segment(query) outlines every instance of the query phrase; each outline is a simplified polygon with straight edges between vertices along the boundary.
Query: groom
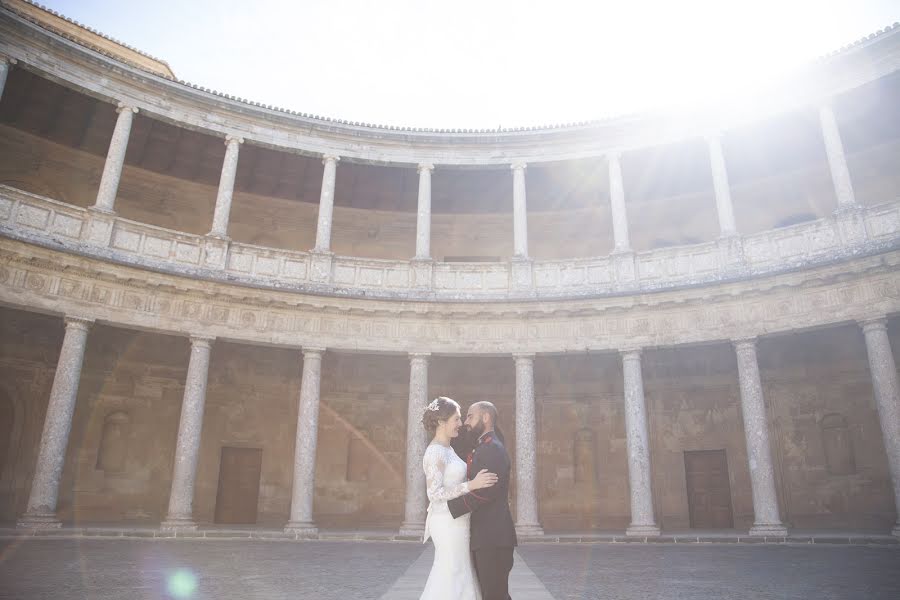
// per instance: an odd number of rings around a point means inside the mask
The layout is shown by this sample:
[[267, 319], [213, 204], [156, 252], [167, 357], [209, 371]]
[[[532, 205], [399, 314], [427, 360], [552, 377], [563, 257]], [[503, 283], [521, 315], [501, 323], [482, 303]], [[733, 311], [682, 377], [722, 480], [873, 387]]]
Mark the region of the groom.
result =
[[449, 509], [454, 519], [471, 511], [471, 536], [470, 543], [478, 579], [484, 600], [509, 600], [508, 577], [513, 565], [513, 549], [518, 544], [508, 502], [510, 471], [510, 460], [499, 431], [497, 410], [491, 402], [482, 401], [471, 405], [467, 413], [465, 424], [475, 445], [467, 458], [469, 480], [484, 468], [498, 476], [497, 484], [448, 501]]

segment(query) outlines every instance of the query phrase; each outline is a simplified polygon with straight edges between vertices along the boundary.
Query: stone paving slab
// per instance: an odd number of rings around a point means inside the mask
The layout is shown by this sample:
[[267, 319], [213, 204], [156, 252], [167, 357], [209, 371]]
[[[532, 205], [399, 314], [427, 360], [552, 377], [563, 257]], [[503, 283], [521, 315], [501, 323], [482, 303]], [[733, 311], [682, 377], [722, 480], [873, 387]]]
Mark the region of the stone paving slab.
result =
[[[286, 533], [281, 529], [231, 528], [210, 528], [180, 532], [163, 531], [156, 527], [137, 527], [89, 526], [85, 527], [64, 527], [56, 529], [18, 529], [14, 527], [0, 527], [0, 539], [28, 537], [75, 538], [85, 537], [191, 539], [243, 539], [293, 541], [305, 541], [311, 539], [323, 541], [387, 541], [421, 543], [421, 537], [405, 535], [389, 530], [365, 530], [359, 531], [337, 530], [324, 530], [312, 538], [303, 534]], [[771, 537], [748, 536], [745, 532], [727, 531], [712, 532], [675, 532], [653, 537], [629, 536], [617, 532], [552, 534], [519, 538], [522, 545], [535, 544], [577, 543], [590, 544], [839, 544], [862, 545], [900, 545], [900, 538], [892, 535], [862, 532], [814, 531]]]
[[[420, 556], [381, 598], [381, 600], [419, 600], [434, 560], [434, 545], [429, 543]], [[514, 565], [510, 577], [510, 596], [518, 600], [555, 600], [517, 552], [514, 556]]]

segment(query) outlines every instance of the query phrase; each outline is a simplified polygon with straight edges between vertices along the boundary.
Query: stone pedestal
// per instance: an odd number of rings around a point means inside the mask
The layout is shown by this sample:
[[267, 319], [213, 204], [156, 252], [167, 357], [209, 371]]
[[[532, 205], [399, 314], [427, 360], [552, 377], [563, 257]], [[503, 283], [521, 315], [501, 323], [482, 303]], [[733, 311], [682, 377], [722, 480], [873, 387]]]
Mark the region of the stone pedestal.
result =
[[82, 237], [83, 241], [94, 246], [104, 248], [108, 248], [111, 243], [116, 217], [114, 213], [108, 210], [99, 209], [95, 207], [89, 207], [87, 210], [87, 221], [83, 230]]
[[332, 275], [333, 253], [314, 250], [309, 252], [309, 262], [310, 268], [309, 277], [311, 282], [326, 284], [331, 283], [332, 279]]
[[516, 429], [516, 534], [521, 537], [530, 537], [543, 535], [543, 530], [539, 523], [537, 494], [536, 421], [534, 383], [534, 354], [514, 354], [516, 378], [516, 406], [515, 411]]
[[893, 535], [900, 537], [900, 385], [898, 381], [897, 372], [887, 332], [885, 318], [879, 318], [860, 323], [864, 333], [875, 399], [890, 471], [893, 488], [896, 512], [898, 516], [892, 531]]
[[844, 208], [840, 208], [834, 213], [833, 218], [841, 244], [844, 248], [852, 251], [866, 242], [867, 236], [863, 207], [855, 206], [851, 206]]
[[652, 497], [651, 476], [651, 465], [647, 415], [642, 380], [641, 349], [627, 349], [620, 352], [623, 364], [625, 407], [625, 416], [631, 512], [631, 521], [625, 535], [639, 537], [658, 536], [661, 532], [655, 521]]
[[433, 280], [434, 262], [430, 259], [413, 259], [410, 263], [410, 268], [411, 286], [418, 290], [431, 290], [433, 287]]
[[757, 360], [755, 339], [749, 338], [733, 341], [737, 357], [742, 412], [748, 456], [754, 512], [754, 523], [749, 532], [752, 536], [786, 536], [787, 530], [780, 518], [768, 429], [768, 424]]
[[319, 533], [313, 519], [313, 503], [315, 484], [315, 470], [320, 394], [321, 368], [325, 348], [303, 348], [303, 365], [296, 434], [290, 519], [283, 531], [306, 537], [315, 537]]
[[231, 241], [226, 237], [219, 237], [211, 235], [207, 235], [204, 241], [202, 263], [204, 267], [217, 270], [223, 270], [227, 267], [228, 252]]
[[626, 291], [636, 289], [638, 285], [636, 258], [635, 252], [628, 250], [613, 252], [610, 257], [613, 272], [612, 274], [616, 289], [620, 291]]
[[533, 268], [533, 261], [527, 258], [517, 257], [513, 257], [510, 262], [510, 286], [512, 291], [533, 291], [534, 287]]
[[716, 240], [718, 255], [718, 264], [720, 274], [725, 277], [732, 277], [741, 275], [746, 273], [747, 267], [745, 260], [743, 248], [742, 237], [736, 234], [726, 236], [722, 236]]
[[16, 525], [21, 528], [59, 528], [61, 524], [56, 515], [58, 492], [76, 400], [88, 334], [92, 321], [78, 318], [66, 318], [66, 330], [59, 359], [55, 373], [39, 448], [38, 457], [26, 511]]
[[192, 509], [201, 435], [211, 349], [213, 338], [203, 337], [191, 337], [191, 352], [185, 386], [177, 439], [172, 485], [166, 518], [161, 525], [163, 531], [196, 530], [197, 525], [193, 518]]
[[422, 416], [428, 403], [428, 367], [429, 353], [414, 353], [409, 355], [410, 361], [410, 373], [406, 441], [406, 480], [404, 520], [400, 529], [400, 535], [418, 536], [423, 534], [427, 503], [426, 484], [422, 461], [428, 441], [426, 432], [421, 422]]

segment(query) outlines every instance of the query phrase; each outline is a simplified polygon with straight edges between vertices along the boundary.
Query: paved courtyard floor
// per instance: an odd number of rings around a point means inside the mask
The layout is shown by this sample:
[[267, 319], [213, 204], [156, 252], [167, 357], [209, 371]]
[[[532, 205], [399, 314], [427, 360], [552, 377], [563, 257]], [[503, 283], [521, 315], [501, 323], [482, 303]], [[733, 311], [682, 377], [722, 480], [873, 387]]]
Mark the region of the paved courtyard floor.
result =
[[[22, 600], [205, 599], [346, 599], [417, 598], [433, 556], [431, 545], [397, 542], [326, 541], [294, 542], [236, 540], [46, 539], [22, 538], [0, 540], [0, 598]], [[900, 546], [676, 544], [528, 544], [518, 548], [511, 596], [517, 600], [577, 599], [586, 598], [626, 600], [677, 599], [838, 599], [897, 600], [900, 596]]]

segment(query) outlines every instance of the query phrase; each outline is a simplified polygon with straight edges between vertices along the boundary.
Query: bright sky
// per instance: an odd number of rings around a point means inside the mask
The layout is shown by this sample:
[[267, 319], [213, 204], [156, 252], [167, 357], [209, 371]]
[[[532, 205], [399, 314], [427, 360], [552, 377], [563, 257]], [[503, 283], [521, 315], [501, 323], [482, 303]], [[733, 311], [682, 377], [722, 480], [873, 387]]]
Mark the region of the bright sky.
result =
[[168, 62], [180, 79], [233, 95], [302, 112], [376, 124], [444, 128], [496, 128], [574, 122], [661, 108], [690, 105], [766, 81], [900, 20], [900, 0], [627, 0], [607, 1], [451, 0], [251, 0], [40, 0], [51, 9]]

